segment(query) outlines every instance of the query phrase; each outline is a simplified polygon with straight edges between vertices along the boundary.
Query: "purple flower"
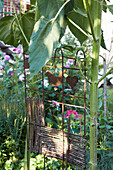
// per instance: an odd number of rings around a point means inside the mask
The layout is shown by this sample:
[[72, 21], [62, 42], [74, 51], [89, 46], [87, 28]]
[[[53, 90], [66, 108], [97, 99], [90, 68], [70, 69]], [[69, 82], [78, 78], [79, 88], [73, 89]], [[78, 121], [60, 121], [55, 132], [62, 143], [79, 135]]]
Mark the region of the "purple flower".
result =
[[6, 55], [6, 52], [3, 52], [3, 55]]
[[72, 59], [68, 59], [68, 62], [71, 64], [73, 64], [73, 60]]
[[17, 98], [17, 102], [20, 102], [19, 98], [18, 100]]
[[67, 91], [72, 91], [72, 89], [64, 89]]
[[4, 69], [3, 68], [3, 66], [0, 66], [0, 70]]
[[60, 106], [60, 104], [53, 100], [52, 103], [52, 105]]
[[9, 55], [5, 55], [5, 59], [6, 61], [10, 60], [10, 56]]
[[21, 53], [21, 49], [17, 49], [17, 53]]
[[68, 64], [64, 67], [69, 68], [70, 68], [70, 65]]

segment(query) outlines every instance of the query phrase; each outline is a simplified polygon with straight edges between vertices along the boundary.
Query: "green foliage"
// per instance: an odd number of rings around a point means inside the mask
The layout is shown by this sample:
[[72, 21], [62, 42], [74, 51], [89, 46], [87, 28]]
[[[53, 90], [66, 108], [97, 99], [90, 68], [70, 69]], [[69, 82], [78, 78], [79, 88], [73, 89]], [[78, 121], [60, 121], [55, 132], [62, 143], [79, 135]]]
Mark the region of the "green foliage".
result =
[[19, 169], [18, 164], [19, 160], [23, 159], [24, 155], [24, 150], [26, 131], [25, 115], [24, 96], [24, 86], [23, 82], [19, 78], [20, 74], [21, 76], [23, 72], [23, 66], [22, 68], [23, 63], [22, 60], [20, 61], [17, 54], [15, 55], [14, 56], [15, 61], [7, 60], [5, 60], [5, 56], [2, 54], [0, 54], [0, 62], [2, 63], [2, 67], [1, 72], [3, 74], [1, 79], [0, 80], [0, 138], [0, 169], [6, 169], [7, 165], [6, 164], [7, 161], [13, 162], [12, 166], [7, 168], [14, 168]]
[[102, 34], [101, 32], [101, 47], [105, 49], [106, 50], [107, 50], [106, 45], [104, 40], [103, 31], [104, 30], [101, 30]]
[[[29, 48], [30, 54], [29, 63], [30, 61], [30, 70], [32, 75], [36, 74], [37, 72], [41, 70], [42, 66], [51, 58], [53, 50], [56, 46], [60, 35], [60, 28], [58, 24], [56, 23], [52, 23], [52, 21], [44, 18], [45, 17], [41, 17], [39, 21], [35, 24], [34, 31], [34, 33], [32, 34], [30, 46]], [[40, 50], [40, 44], [42, 49], [43, 47], [43, 50]]]
[[99, 161], [98, 169], [104, 168], [105, 169], [112, 169], [113, 155], [113, 123], [112, 118], [113, 120], [113, 115], [109, 113], [108, 112], [107, 116], [104, 116], [104, 112], [102, 111], [100, 111], [99, 121], [98, 138], [98, 163]]
[[109, 11], [113, 14], [113, 5], [109, 5], [108, 7]]
[[[20, 25], [21, 27], [24, 32], [25, 35], [29, 43], [30, 39], [30, 35], [31, 36], [34, 24], [34, 14], [32, 13], [27, 13], [25, 14], [18, 14], [16, 19], [16, 15], [12, 16], [8, 16], [4, 17], [1, 19], [0, 20], [0, 31], [1, 29], [0, 40], [1, 40], [5, 43], [10, 45], [14, 45], [12, 46], [16, 47], [20, 44], [22, 44], [24, 48], [24, 51], [27, 51], [28, 47], [28, 45], [25, 40], [23, 35], [18, 24], [21, 24]], [[18, 17], [18, 21], [17, 20]], [[19, 21], [19, 23], [17, 22]]]
[[[91, 33], [89, 26], [89, 23], [87, 15], [85, 11], [83, 1], [81, 0], [79, 1], [74, 1], [74, 8], [70, 11], [69, 9], [68, 12], [69, 13], [66, 13], [68, 21], [68, 25], [71, 31], [75, 36], [76, 37], [77, 37], [81, 44], [88, 38], [88, 34], [89, 32]], [[69, 2], [72, 3], [73, 3], [73, 2]], [[68, 8], [68, 6], [66, 7]]]
[[[58, 11], [63, 3], [63, 1], [62, 0], [58, 1], [60, 2], [56, 1], [56, 4], [54, 0], [44, 1], [38, 1], [38, 6], [41, 17], [36, 23], [34, 27], [33, 33], [31, 37], [30, 46], [29, 48], [30, 56], [29, 60], [30, 64], [30, 69], [32, 76], [36, 74], [39, 70], [40, 71], [43, 66], [52, 56], [53, 50], [57, 47], [58, 43], [59, 40], [64, 32], [65, 24], [64, 18], [62, 12], [63, 14], [63, 9], [62, 11], [59, 15], [58, 18], [54, 19]], [[44, 50], [39, 50], [42, 49]]]
[[[85, 9], [83, 1], [71, 1], [64, 7], [56, 18], [56, 15], [61, 7], [64, 1], [62, 0], [55, 1], [51, 0], [47, 1], [44, 0], [40, 1], [41, 0], [37, 1], [38, 5], [38, 9], [41, 16], [41, 17], [37, 22], [35, 25], [33, 33], [31, 37], [30, 47], [29, 48], [30, 56], [29, 60], [30, 64], [30, 69], [32, 76], [36, 74], [47, 62], [52, 56], [52, 54], [54, 50], [57, 46], [60, 39], [64, 33], [65, 27], [66, 29], [66, 24], [68, 25], [71, 31], [74, 35], [76, 37], [77, 37], [81, 44], [91, 35], [94, 37], [93, 25], [94, 19], [93, 12], [94, 6], [93, 1], [89, 6], [89, 13], [87, 13], [86, 9]], [[106, 49], [104, 41], [103, 34], [102, 35], [102, 47]], [[98, 2], [94, 2], [97, 3], [98, 5]], [[92, 28], [89, 27], [93, 26], [92, 27]]]

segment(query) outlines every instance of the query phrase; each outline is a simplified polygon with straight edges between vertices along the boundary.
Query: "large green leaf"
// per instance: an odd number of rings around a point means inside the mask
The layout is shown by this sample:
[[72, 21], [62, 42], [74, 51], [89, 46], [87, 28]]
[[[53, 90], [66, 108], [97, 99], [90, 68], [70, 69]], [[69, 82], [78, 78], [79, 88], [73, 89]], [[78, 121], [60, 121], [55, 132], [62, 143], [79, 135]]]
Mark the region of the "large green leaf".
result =
[[[95, 3], [100, 4], [99, 1], [94, 2], [90, 0], [86, 1], [88, 2], [89, 16], [87, 15], [83, 2], [83, 0], [74, 0], [74, 5], [72, 10], [72, 5], [69, 6], [67, 4], [67, 9], [68, 7], [70, 8], [66, 10], [67, 13], [66, 14], [68, 21], [68, 25], [71, 31], [75, 36], [76, 37], [77, 37], [81, 44], [91, 35], [92, 35], [91, 27], [90, 27], [92, 23], [92, 27], [94, 31], [94, 19]], [[105, 49], [104, 43], [102, 39], [102, 44], [104, 47]], [[104, 6], [103, 10], [106, 11], [106, 7]], [[104, 5], [106, 5], [106, 1], [104, 0]], [[95, 35], [96, 39], [98, 39], [97, 35]], [[73, 4], [73, 1], [69, 2]], [[93, 35], [96, 33], [92, 32], [94, 33]], [[71, 6], [71, 8], [69, 7]], [[90, 16], [90, 20], [89, 18]], [[101, 9], [101, 6], [100, 7]], [[100, 17], [100, 14], [99, 15]]]
[[[20, 23], [21, 21], [22, 20], [22, 28], [25, 35], [28, 41], [29, 42], [30, 42], [30, 38], [32, 34], [34, 25], [34, 13], [29, 13], [22, 15], [22, 19], [20, 17]], [[25, 40], [22, 34], [21, 35], [21, 40], [20, 40], [23, 45], [24, 51], [24, 52], [28, 50], [28, 45]]]
[[[60, 8], [61, 6], [65, 1], [63, 0], [37, 0], [39, 11], [42, 17], [43, 16], [46, 18], [50, 19], [54, 18], [56, 14]], [[62, 14], [63, 14], [63, 9], [62, 11], [59, 16]]]
[[36, 74], [39, 70], [40, 71], [44, 64], [51, 58], [53, 51], [57, 44], [60, 36], [60, 27], [58, 23], [56, 22], [52, 23], [52, 21], [47, 19], [44, 18], [46, 17], [41, 17], [39, 21], [35, 24], [34, 31], [31, 37], [30, 47], [29, 48], [30, 54], [29, 58], [30, 66], [30, 70], [32, 75]]
[[[19, 28], [17, 21], [16, 16], [7, 16], [0, 19], [0, 41], [1, 39], [4, 43], [15, 46], [16, 47], [20, 44], [22, 44], [24, 47], [24, 51], [26, 51], [28, 47], [28, 46], [23, 36], [23, 34], [22, 34], [20, 29]], [[19, 22], [22, 28], [24, 33], [30, 43], [30, 37], [32, 33], [34, 24], [34, 14], [32, 13], [28, 13], [26, 14], [22, 14], [17, 16], [19, 20]]]
[[[85, 25], [88, 20], [87, 18], [78, 13], [74, 11], [73, 11], [68, 15], [67, 19], [68, 17], [68, 22], [67, 22], [69, 27], [71, 31], [74, 35], [79, 40], [81, 44], [88, 38], [87, 32], [84, 31], [86, 31], [85, 26]], [[84, 26], [83, 28], [83, 24], [84, 22]]]
[[35, 25], [33, 33], [31, 37], [30, 45], [29, 49], [30, 55], [29, 54], [30, 70], [32, 75], [36, 74], [37, 72], [41, 70], [41, 69], [45, 64], [52, 56], [53, 52], [57, 45], [59, 40], [62, 36], [64, 34], [66, 23], [65, 25], [64, 14], [64, 9], [62, 10], [57, 18], [53, 23], [52, 20], [56, 15], [62, 5], [63, 5], [64, 1], [65, 0], [47, 0], [49, 1], [41, 0], [37, 0], [38, 8], [40, 13], [42, 17], [40, 19]]
[[[18, 37], [16, 36], [19, 36], [19, 29], [16, 22], [15, 21], [15, 16], [7, 16], [3, 18], [0, 20], [0, 40], [1, 40], [5, 43], [10, 45], [14, 45], [15, 47], [19, 44], [18, 41]], [[15, 31], [14, 29], [15, 27]]]
[[4, 3], [4, 0], [0, 0], [0, 13], [2, 11]]
[[113, 14], [113, 5], [109, 5], [108, 7], [109, 11]]
[[[50, 19], [54, 18], [57, 13], [58, 12], [60, 8], [63, 4], [65, 1], [66, 0], [40, 0], [42, 1], [38, 0], [37, 0], [38, 6], [39, 11], [41, 16], [43, 16], [48, 19]], [[63, 8], [59, 15], [57, 19], [57, 21], [59, 24], [61, 28], [61, 32], [60, 36], [61, 35], [60, 37], [62, 37], [64, 33], [66, 25], [66, 22], [64, 18], [64, 8]]]
[[[74, 5], [72, 10], [72, 5], [70, 5], [69, 8], [68, 10], [68, 4], [66, 8], [67, 8], [67, 13], [65, 13], [67, 17], [68, 21], [68, 25], [71, 31], [75, 36], [76, 37], [77, 37], [81, 44], [88, 38], [88, 34], [91, 34], [91, 31], [89, 25], [89, 21], [86, 13], [84, 7], [83, 1], [82, 0], [78, 1], [80, 0], [74, 0]], [[73, 0], [72, 2], [69, 2], [73, 4]], [[71, 11], [69, 10], [71, 9]], [[70, 7], [71, 6], [71, 8]]]

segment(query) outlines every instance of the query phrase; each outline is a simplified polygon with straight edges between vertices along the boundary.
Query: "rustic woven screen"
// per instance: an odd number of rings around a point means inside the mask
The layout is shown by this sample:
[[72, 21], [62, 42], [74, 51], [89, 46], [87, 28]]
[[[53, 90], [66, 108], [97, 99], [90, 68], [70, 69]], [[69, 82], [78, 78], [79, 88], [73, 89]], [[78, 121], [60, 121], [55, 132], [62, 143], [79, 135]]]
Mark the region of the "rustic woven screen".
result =
[[[64, 80], [64, 70], [69, 69], [73, 69], [78, 70], [80, 69], [75, 67], [73, 68], [66, 68], [64, 65], [64, 59], [67, 56], [63, 56], [63, 54], [62, 49], [61, 52], [62, 61], [61, 74], [60, 80], [58, 76], [57, 79], [52, 81], [50, 72], [48, 70], [45, 74], [44, 72], [44, 68], [49, 68], [51, 67], [56, 68], [56, 66], [54, 66], [56, 55], [56, 53], [57, 49], [56, 49], [54, 58], [53, 59], [53, 64], [51, 65], [45, 65], [41, 72], [42, 76], [42, 90], [30, 88], [26, 87], [26, 78], [25, 81], [25, 87], [26, 105], [27, 125], [29, 125], [30, 134], [29, 132], [28, 135], [28, 150], [30, 149], [32, 152], [41, 153], [44, 155], [44, 159], [45, 155], [49, 157], [56, 158], [62, 160], [62, 169], [64, 169], [64, 161], [65, 163], [65, 169], [67, 169], [68, 162], [69, 163], [73, 164], [83, 169], [87, 168], [86, 167], [85, 157], [86, 151], [86, 143], [87, 143], [85, 135], [86, 131], [85, 132], [85, 127], [86, 105], [86, 80], [84, 79], [84, 86], [83, 97], [79, 96], [69, 95], [64, 93], [65, 88], [64, 85], [65, 81]], [[56, 95], [61, 95], [61, 100], [63, 101], [57, 101], [59, 104], [61, 108], [62, 116], [62, 130], [52, 127], [54, 128], [47, 127], [45, 120], [46, 118], [45, 111], [45, 107], [46, 103], [51, 103], [54, 101], [49, 99], [51, 98], [45, 99], [46, 94], [51, 94], [53, 93]], [[70, 133], [70, 118], [69, 116], [67, 127], [67, 132], [64, 131], [64, 116], [65, 106], [77, 108], [82, 108], [84, 117], [84, 133], [82, 134], [74, 134]], [[44, 76], [47, 76], [50, 84], [55, 87], [58, 87], [59, 84], [62, 84], [62, 89], [60, 93], [56, 92], [48, 91], [44, 89]], [[65, 102], [64, 97], [80, 98], [83, 99], [83, 106], [74, 105], [66, 103]], [[70, 77], [69, 75], [66, 81], [70, 86], [72, 88], [75, 86], [78, 81], [76, 76]], [[38, 91], [43, 94], [41, 99], [37, 97], [27, 97], [27, 91], [31, 91], [35, 93]], [[28, 59], [24, 57], [24, 73], [26, 68], [29, 68]], [[84, 76], [85, 78], [86, 72], [85, 68], [83, 71], [84, 72]], [[85, 54], [83, 50], [82, 53], [85, 58]], [[44, 170], [45, 168], [45, 162], [46, 161], [44, 160]], [[76, 59], [73, 60], [75, 60], [74, 64], [76, 63]], [[78, 54], [79, 50], [77, 53]], [[84, 65], [85, 67], [85, 62]]]

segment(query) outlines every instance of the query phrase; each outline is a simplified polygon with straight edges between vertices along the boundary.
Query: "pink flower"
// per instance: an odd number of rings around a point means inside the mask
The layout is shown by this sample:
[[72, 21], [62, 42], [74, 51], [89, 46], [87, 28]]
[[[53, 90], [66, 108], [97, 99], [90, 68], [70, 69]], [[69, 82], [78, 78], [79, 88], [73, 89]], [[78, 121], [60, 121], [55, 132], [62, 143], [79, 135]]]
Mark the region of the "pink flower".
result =
[[74, 112], [71, 110], [67, 110], [67, 114], [69, 115]]
[[75, 116], [78, 120], [79, 117], [78, 112]]
[[64, 67], [69, 68], [70, 68], [70, 65], [68, 64]]
[[12, 72], [8, 74], [13, 75], [15, 74]]
[[69, 118], [70, 114], [72, 114], [72, 112], [77, 119], [79, 117], [77, 112], [71, 110], [67, 110], [67, 114], [65, 115], [64, 116], [64, 117]]
[[3, 66], [0, 66], [0, 70], [4, 69], [3, 68]]
[[66, 114], [66, 115], [63, 116], [67, 118], [68, 118], [70, 117]]
[[21, 53], [21, 49], [16, 48], [12, 50], [15, 51], [18, 53]]
[[12, 50], [15, 51], [18, 49], [16, 48], [14, 49]]
[[74, 116], [77, 118], [79, 117], [79, 116], [77, 112], [73, 111]]
[[80, 115], [75, 111], [71, 110], [67, 110], [67, 114], [65, 115], [64, 116], [64, 117], [69, 118], [69, 116], [73, 113], [76, 118], [79, 119], [77, 118], [82, 119], [82, 115]]
[[72, 64], [73, 62], [73, 60], [72, 59], [68, 59], [68, 62]]
[[82, 115], [79, 115], [79, 119], [82, 119]]
[[10, 60], [10, 56], [9, 55], [5, 55], [5, 59], [6, 61]]

